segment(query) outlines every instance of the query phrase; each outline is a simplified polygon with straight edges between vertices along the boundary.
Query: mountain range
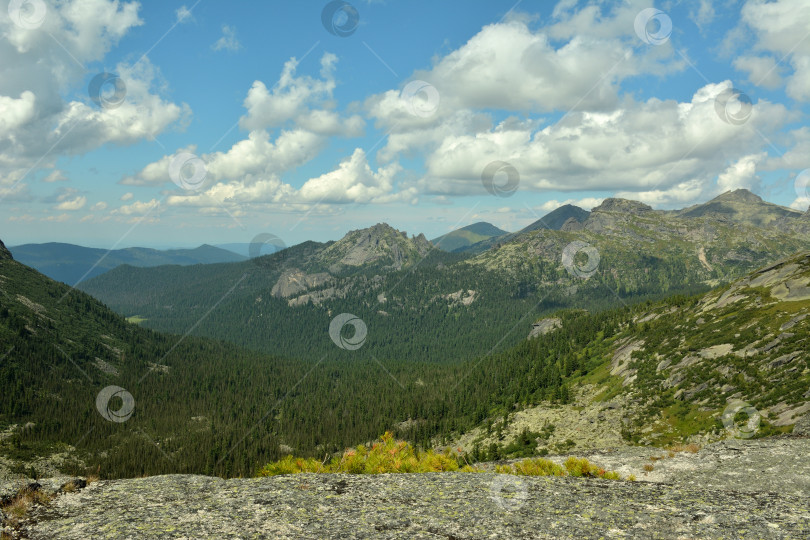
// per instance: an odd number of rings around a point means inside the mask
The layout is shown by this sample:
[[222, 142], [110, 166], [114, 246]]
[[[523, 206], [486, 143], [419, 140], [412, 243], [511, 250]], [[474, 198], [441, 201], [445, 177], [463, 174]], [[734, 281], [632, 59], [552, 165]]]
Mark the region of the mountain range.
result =
[[562, 307], [600, 309], [680, 293], [698, 292], [728, 281], [767, 263], [802, 250], [810, 237], [810, 216], [766, 202], [743, 189], [683, 211], [657, 211], [640, 202], [608, 198], [589, 212], [569, 206], [553, 211], [545, 224], [536, 223], [519, 232], [490, 238], [469, 247], [489, 247], [448, 253], [431, 245], [422, 235], [408, 236], [384, 223], [351, 232], [335, 243], [306, 242], [274, 254], [239, 263], [187, 267], [117, 268], [79, 286], [125, 316], [139, 316], [149, 328], [182, 334], [191, 328], [194, 334], [227, 340], [262, 351], [297, 357], [316, 353], [308, 337], [329, 313], [351, 312], [381, 332], [369, 332], [366, 348], [387, 358], [426, 358], [436, 361], [485, 354], [494, 343], [499, 347], [513, 345], [528, 333], [535, 318]]
[[[123, 265], [78, 286], [97, 297], [55, 281], [16, 260], [0, 241], [0, 466], [19, 473], [100, 470], [104, 478], [175, 472], [232, 475], [250, 475], [265, 462], [290, 452], [322, 457], [390, 431], [424, 448], [454, 444], [476, 460], [562, 452], [601, 445], [704, 443], [740, 434], [739, 411], [760, 422], [747, 437], [786, 433], [810, 411], [810, 357], [806, 349], [810, 326], [810, 255], [807, 251], [808, 215], [767, 203], [740, 190], [683, 211], [656, 211], [637, 201], [609, 198], [585, 216], [568, 216], [559, 230], [541, 227], [518, 234], [481, 252], [442, 252], [420, 235], [410, 236], [383, 223], [353, 231], [334, 243], [309, 242], [242, 262], [144, 268]], [[360, 319], [368, 333], [355, 349], [329, 331], [339, 313]], [[130, 393], [132, 399], [98, 405], [110, 387]], [[129, 403], [135, 406], [121, 422], [109, 420]], [[125, 321], [128, 315], [141, 315], [141, 325]]]
[[9, 247], [15, 259], [38, 270], [52, 279], [72, 285], [99, 275], [120, 265], [129, 265], [139, 267], [147, 267], [163, 265], [187, 265], [242, 261], [247, 258], [227, 250], [205, 244], [193, 249], [180, 249], [160, 250], [138, 247], [109, 250], [85, 247], [66, 243], [45, 243], [41, 244], [25, 244]]

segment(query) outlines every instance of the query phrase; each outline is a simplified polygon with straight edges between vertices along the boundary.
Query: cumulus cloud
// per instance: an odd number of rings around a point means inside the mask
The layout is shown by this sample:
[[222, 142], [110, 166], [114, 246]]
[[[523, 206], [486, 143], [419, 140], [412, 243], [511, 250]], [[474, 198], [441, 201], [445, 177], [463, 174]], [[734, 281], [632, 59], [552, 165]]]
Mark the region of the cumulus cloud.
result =
[[784, 83], [781, 74], [784, 68], [777, 64], [776, 60], [772, 57], [768, 56], [741, 56], [733, 60], [734, 67], [739, 70], [748, 73], [748, 78], [751, 83], [767, 88], [772, 89], [780, 87]]
[[[486, 26], [466, 43], [438, 60], [430, 70], [417, 71], [397, 90], [389, 90], [367, 98], [363, 106], [377, 126], [390, 132], [387, 144], [380, 152], [380, 158], [385, 161], [418, 151], [448, 136], [480, 131], [482, 125], [491, 121], [485, 111], [494, 110], [535, 113], [562, 111], [606, 112], [622, 105], [621, 82], [640, 74], [664, 75], [684, 68], [686, 62], [673, 57], [673, 49], [668, 43], [658, 47], [648, 47], [635, 36], [633, 22], [640, 8], [634, 5], [591, 5], [575, 10], [575, 3], [560, 2], [555, 9], [552, 21], [539, 29], [531, 29], [524, 18], [512, 18], [504, 22]], [[413, 114], [414, 107], [423, 106], [417, 100], [425, 100], [425, 91], [414, 96], [407, 92], [408, 84], [416, 80], [430, 84], [438, 97], [430, 114]]]
[[442, 194], [482, 194], [481, 173], [490, 161], [505, 161], [514, 166], [520, 173], [520, 189], [541, 191], [550, 190], [564, 191], [617, 189], [645, 193], [649, 199], [664, 200], [657, 190], [673, 189], [672, 198], [680, 198], [685, 193], [693, 193], [697, 185], [710, 185], [715, 177], [726, 170], [729, 161], [735, 161], [760, 149], [763, 143], [755, 128], [763, 133], [772, 133], [783, 126], [791, 116], [783, 106], [760, 100], [754, 106], [746, 128], [721, 121], [715, 108], [715, 97], [732, 85], [728, 80], [720, 84], [709, 84], [698, 90], [689, 102], [665, 101], [654, 98], [644, 102], [629, 102], [610, 112], [579, 112], [570, 114], [561, 122], [536, 130], [518, 122], [503, 124], [490, 131], [446, 137], [426, 159], [427, 172], [420, 186], [430, 192]]
[[[189, 107], [165, 101], [154, 92], [158, 73], [146, 57], [134, 65], [119, 63], [115, 70], [126, 86], [126, 98], [118, 108], [102, 108], [93, 104], [86, 94], [88, 73], [84, 63], [101, 61], [115, 44], [134, 27], [143, 23], [138, 14], [139, 3], [107, 0], [75, 0], [50, 4], [41, 29], [20, 29], [7, 17], [0, 18], [0, 63], [3, 67], [3, 76], [0, 80], [0, 178], [18, 175], [17, 182], [22, 182], [27, 172], [38, 168], [51, 168], [60, 155], [85, 153], [108, 143], [127, 145], [146, 137], [154, 137], [172, 125], [183, 121], [189, 114]], [[70, 99], [63, 97], [81, 88], [81, 97]], [[73, 59], [66, 62], [66, 53]]]
[[152, 199], [146, 202], [137, 201], [129, 205], [124, 205], [116, 209], [112, 210], [111, 214], [132, 215], [145, 215], [150, 213], [159, 208], [161, 204], [157, 199]]
[[744, 156], [730, 166], [718, 176], [717, 184], [720, 192], [743, 188], [756, 191], [759, 186], [759, 179], [756, 175], [757, 169], [757, 164], [767, 157], [767, 154], [763, 152]]
[[538, 207], [538, 209], [546, 213], [550, 212], [564, 205], [571, 205], [579, 207], [586, 210], [590, 210], [603, 202], [604, 198], [585, 197], [587, 198], [575, 199], [568, 199], [561, 202], [557, 200], [549, 200]]
[[75, 211], [81, 209], [86, 204], [87, 200], [85, 196], [79, 196], [72, 199], [66, 200], [62, 202], [55, 206], [56, 210]]
[[67, 177], [64, 174], [62, 170], [56, 169], [43, 178], [43, 182], [50, 183], [56, 182], [67, 181]]
[[[199, 193], [174, 194], [166, 200], [169, 206], [193, 206], [222, 212], [222, 205], [249, 204], [306, 204], [323, 198], [318, 192], [343, 181], [344, 175], [353, 174], [352, 197], [364, 200], [381, 199], [391, 191], [392, 177], [400, 169], [393, 165], [372, 173], [363, 154], [358, 156], [356, 152], [346, 161], [351, 167], [347, 172], [342, 169], [312, 180], [299, 191], [281, 180], [282, 175], [312, 160], [327, 146], [330, 135], [356, 136], [362, 133], [365, 121], [358, 115], [343, 117], [332, 109], [332, 92], [335, 87], [334, 68], [338, 57], [326, 52], [321, 59], [320, 78], [297, 74], [298, 60], [290, 59], [283, 68], [277, 84], [270, 88], [262, 81], [254, 81], [244, 102], [246, 113], [240, 120], [240, 126], [249, 130], [247, 137], [234, 143], [229, 150], [200, 154], [200, 158], [205, 166], [205, 181]], [[173, 154], [164, 156], [121, 180], [125, 185], [156, 186], [171, 182], [170, 167], [178, 153], [196, 154], [196, 145], [190, 145]], [[270, 132], [271, 128], [280, 128], [274, 139]], [[336, 196], [326, 194], [336, 200]]]
[[269, 177], [250, 183], [243, 180], [217, 183], [202, 193], [191, 193], [170, 196], [167, 202], [171, 206], [209, 207], [231, 205], [274, 205], [282, 207], [291, 206], [311, 208], [313, 204], [412, 202], [417, 194], [413, 187], [397, 191], [395, 187], [395, 176], [402, 168], [397, 164], [393, 164], [373, 170], [369, 164], [365, 152], [358, 148], [335, 169], [305, 182], [299, 190], [275, 177]]
[[[755, 47], [765, 53], [760, 62], [770, 62], [773, 68], [777, 61], [787, 63], [794, 72], [787, 76], [786, 92], [792, 98], [802, 101], [810, 101], [810, 40], [807, 35], [810, 24], [810, 4], [804, 0], [778, 0], [771, 2], [765, 2], [761, 0], [748, 0], [741, 9], [741, 21], [753, 31], [757, 41]], [[753, 83], [773, 86], [775, 80], [766, 69], [760, 68], [764, 72], [758, 76], [744, 60], [740, 68], [750, 72]]]

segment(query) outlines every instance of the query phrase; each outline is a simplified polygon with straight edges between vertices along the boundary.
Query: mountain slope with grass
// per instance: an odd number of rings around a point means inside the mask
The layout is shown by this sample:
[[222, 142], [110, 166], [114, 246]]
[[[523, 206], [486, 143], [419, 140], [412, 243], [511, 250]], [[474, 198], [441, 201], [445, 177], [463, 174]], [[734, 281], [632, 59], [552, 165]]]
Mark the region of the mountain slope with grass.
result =
[[549, 343], [564, 342], [577, 343], [558, 360], [571, 403], [522, 407], [503, 418], [494, 418], [450, 444], [487, 457], [563, 451], [571, 449], [615, 447], [630, 444], [663, 446], [688, 443], [702, 444], [730, 437], [760, 437], [790, 432], [795, 424], [810, 421], [810, 252], [803, 252], [756, 271], [732, 283], [695, 297], [676, 297], [657, 303], [646, 303], [623, 311], [625, 315], [610, 331], [587, 337], [590, 315], [582, 313], [562, 313], [556, 327], [526, 343], [542, 357]]

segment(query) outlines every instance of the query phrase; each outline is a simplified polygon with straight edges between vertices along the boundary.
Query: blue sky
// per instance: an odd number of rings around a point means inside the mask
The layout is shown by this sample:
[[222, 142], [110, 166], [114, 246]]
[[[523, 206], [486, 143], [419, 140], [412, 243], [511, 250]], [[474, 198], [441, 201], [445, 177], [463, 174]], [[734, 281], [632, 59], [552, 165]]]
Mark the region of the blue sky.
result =
[[[802, 0], [597, 1], [353, 2], [114, 2], [107, 0], [3, 0], [0, 21], [0, 237], [8, 244], [61, 241], [106, 248], [131, 246], [178, 247], [209, 243], [248, 242], [259, 233], [273, 233], [290, 245], [309, 239], [324, 241], [381, 221], [431, 238], [479, 220], [515, 231], [567, 201], [589, 209], [611, 195], [641, 200], [657, 208], [677, 208], [705, 201], [728, 189], [748, 188], [770, 201], [806, 210], [810, 161], [810, 4]], [[99, 95], [90, 96], [93, 81], [107, 81]], [[484, 171], [494, 171], [488, 191]]]

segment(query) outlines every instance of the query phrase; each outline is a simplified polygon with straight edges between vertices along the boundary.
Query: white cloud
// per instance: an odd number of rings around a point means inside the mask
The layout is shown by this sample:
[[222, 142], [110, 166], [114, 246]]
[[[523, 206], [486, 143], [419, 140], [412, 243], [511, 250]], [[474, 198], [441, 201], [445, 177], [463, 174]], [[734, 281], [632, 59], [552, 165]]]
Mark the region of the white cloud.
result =
[[783, 81], [781, 75], [783, 68], [778, 65], [775, 59], [769, 56], [742, 56], [735, 59], [733, 62], [734, 67], [741, 71], [747, 72], [749, 81], [755, 84], [766, 88], [773, 89], [777, 88], [783, 85]]
[[[320, 79], [304, 75], [296, 76], [298, 62], [294, 57], [286, 62], [278, 81], [272, 88], [268, 88], [264, 82], [258, 80], [253, 83], [243, 103], [248, 113], [240, 119], [240, 127], [251, 131], [281, 127], [293, 120], [299, 125], [317, 133], [332, 135], [340, 133], [338, 116], [324, 107], [331, 104], [333, 90], [336, 85], [334, 74], [337, 58], [334, 54], [326, 53], [321, 58]], [[362, 129], [363, 121], [359, 116], [353, 116], [347, 120], [343, 130], [349, 136], [357, 136]]]
[[[722, 121], [715, 110], [715, 96], [731, 86], [729, 81], [719, 84], [710, 84], [698, 90], [690, 102], [663, 101], [653, 98], [645, 102], [626, 101], [623, 106], [609, 113], [579, 112], [568, 115], [562, 122], [536, 130], [518, 122], [500, 125], [493, 130], [447, 137], [426, 159], [427, 173], [419, 184], [426, 192], [442, 194], [482, 194], [481, 173], [489, 162], [498, 160], [510, 163], [521, 173], [520, 190], [617, 190], [647, 192], [648, 199], [679, 199], [685, 193], [693, 193], [696, 183], [709, 186], [715, 177], [726, 170], [728, 161], [736, 161], [759, 150], [763, 143], [756, 130], [768, 134], [782, 127], [790, 116], [784, 107], [761, 100], [756, 103], [746, 126], [731, 125]], [[667, 195], [662, 194], [671, 189], [675, 191]]]
[[[41, 28], [28, 30], [16, 27], [8, 17], [0, 17], [0, 65], [4, 66], [0, 82], [0, 178], [8, 178], [20, 170], [27, 171], [15, 181], [22, 182], [29, 170], [53, 168], [58, 156], [84, 153], [109, 143], [127, 145], [147, 137], [154, 137], [172, 125], [181, 122], [188, 117], [189, 109], [164, 100], [152, 92], [159, 74], [145, 57], [134, 66], [121, 62], [114, 68], [126, 86], [126, 100], [117, 108], [99, 108], [87, 98], [88, 70], [86, 64], [103, 60], [108, 51], [134, 27], [144, 24], [138, 15], [139, 3], [114, 0], [66, 0], [48, 4], [48, 11]], [[78, 89], [81, 97], [77, 99], [64, 99]]]
[[761, 0], [747, 0], [741, 11], [741, 21], [755, 32], [757, 40], [756, 48], [773, 54], [780, 60], [784, 58], [793, 69], [793, 74], [787, 78], [786, 92], [792, 98], [802, 101], [810, 101], [810, 40], [807, 35], [810, 28], [810, 4], [805, 0], [778, 0], [771, 2], [765, 2]]
[[[614, 37], [595, 36], [593, 32], [579, 33], [557, 48], [552, 42], [547, 27], [533, 33], [523, 21], [514, 20], [510, 22], [488, 25], [461, 47], [445, 56], [430, 71], [417, 71], [412, 78], [425, 81], [433, 85], [442, 96], [437, 117], [460, 108], [493, 108], [521, 111], [550, 111], [560, 109], [606, 109], [618, 103], [618, 82], [638, 72], [639, 63], [630, 44]], [[401, 119], [404, 108], [398, 101], [399, 92], [387, 92], [370, 99], [368, 106], [374, 116], [383, 123], [392, 125]]]
[[81, 209], [85, 205], [87, 201], [86, 197], [82, 196], [79, 196], [72, 199], [63, 201], [54, 207], [59, 210], [74, 211]]
[[[280, 174], [305, 163], [315, 157], [326, 144], [326, 138], [304, 130], [283, 130], [275, 141], [270, 141], [267, 131], [254, 131], [249, 134], [248, 138], [237, 142], [226, 152], [217, 152], [200, 156], [206, 167], [206, 184], [220, 181], [241, 180], [247, 184], [277, 178]], [[121, 183], [127, 185], [158, 185], [171, 182], [168, 168], [175, 155], [169, 155], [149, 164], [136, 174], [122, 179]], [[194, 153], [196, 148], [192, 146], [178, 151]]]
[[91, 211], [101, 211], [105, 210], [108, 206], [106, 202], [101, 201], [96, 203], [91, 207]]
[[120, 197], [120, 200], [125, 202], [130, 200], [134, 197], [133, 193], [129, 192], [126, 193]]
[[313, 204], [413, 202], [417, 195], [414, 187], [396, 191], [395, 177], [402, 168], [397, 164], [391, 164], [374, 171], [370, 166], [363, 150], [358, 148], [334, 170], [306, 181], [299, 190], [283, 182], [275, 176], [268, 176], [252, 182], [239, 179], [215, 184], [202, 193], [192, 193], [170, 196], [167, 201], [170, 206], [186, 206], [207, 208], [211, 211], [218, 211], [216, 206], [243, 205], [272, 205], [279, 208], [311, 209]]
[[175, 11], [176, 17], [176, 23], [181, 24], [190, 21], [192, 16], [192, 11], [185, 5], [183, 5]]
[[394, 177], [402, 168], [396, 163], [381, 168], [375, 173], [368, 164], [364, 150], [357, 148], [349, 159], [342, 161], [337, 169], [307, 181], [300, 189], [299, 196], [303, 201], [314, 202], [340, 203], [353, 202], [365, 203], [372, 202], [391, 202], [395, 200], [399, 201], [413, 197], [414, 193], [404, 192], [393, 194], [394, 186]]
[[763, 152], [744, 156], [730, 166], [718, 176], [717, 183], [720, 192], [743, 188], [756, 191], [759, 186], [759, 180], [756, 175], [757, 169], [757, 164], [767, 157], [767, 153]]
[[564, 201], [550, 200], [539, 206], [538, 209], [547, 213], [565, 205], [573, 205], [589, 211], [603, 202], [604, 198], [585, 197], [587, 198], [575, 199], [568, 199]]
[[125, 205], [113, 210], [111, 213], [115, 214], [130, 215], [143, 215], [151, 213], [155, 209], [159, 208], [161, 203], [157, 199], [153, 199], [147, 202], [137, 201], [129, 205]]
[[713, 4], [713, 0], [700, 0], [697, 6], [693, 5], [690, 11], [690, 17], [701, 30], [703, 30], [714, 20], [716, 13]]
[[242, 47], [236, 36], [235, 28], [228, 25], [223, 25], [222, 28], [223, 35], [210, 47], [215, 51], [225, 50], [233, 52], [237, 51]]
[[0, 95], [0, 139], [14, 136], [14, 131], [32, 120], [35, 114], [36, 109], [35, 102], [36, 98], [33, 92], [25, 90], [21, 93], [18, 99], [12, 97]]
[[807, 211], [810, 207], [810, 197], [798, 197], [790, 204], [790, 208], [801, 211]]
[[50, 183], [64, 181], [68, 180], [64, 174], [62, 170], [56, 169], [50, 173], [42, 179], [43, 182]]
[[658, 189], [639, 191], [622, 191], [615, 194], [616, 197], [637, 200], [656, 207], [662, 206], [679, 207], [683, 207], [687, 203], [693, 202], [701, 198], [705, 198], [705, 194], [708, 189], [712, 193], [711, 184], [708, 180], [696, 179], [691, 179], [663, 189]]

